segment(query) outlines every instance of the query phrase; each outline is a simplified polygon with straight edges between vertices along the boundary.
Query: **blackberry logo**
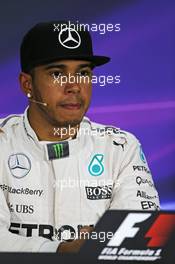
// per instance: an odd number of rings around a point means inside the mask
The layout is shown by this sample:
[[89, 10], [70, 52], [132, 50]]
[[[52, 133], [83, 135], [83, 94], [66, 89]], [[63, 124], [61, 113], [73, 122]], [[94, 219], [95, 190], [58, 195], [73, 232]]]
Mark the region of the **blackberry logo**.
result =
[[22, 195], [33, 195], [41, 197], [39, 196], [43, 195], [44, 191], [45, 190], [37, 189], [30, 189], [26, 187], [27, 188], [14, 188], [5, 184], [1, 184], [0, 187], [2, 190], [12, 194], [19, 195], [17, 194]]

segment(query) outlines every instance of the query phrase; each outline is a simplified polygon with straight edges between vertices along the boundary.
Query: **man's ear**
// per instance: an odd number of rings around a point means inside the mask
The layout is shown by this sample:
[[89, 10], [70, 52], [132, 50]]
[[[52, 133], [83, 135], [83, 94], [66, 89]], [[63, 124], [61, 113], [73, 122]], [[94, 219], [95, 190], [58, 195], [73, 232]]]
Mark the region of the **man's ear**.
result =
[[31, 75], [23, 72], [22, 71], [19, 75], [19, 80], [21, 89], [25, 94], [26, 95], [28, 94], [26, 93], [31, 93], [32, 91], [32, 79]]

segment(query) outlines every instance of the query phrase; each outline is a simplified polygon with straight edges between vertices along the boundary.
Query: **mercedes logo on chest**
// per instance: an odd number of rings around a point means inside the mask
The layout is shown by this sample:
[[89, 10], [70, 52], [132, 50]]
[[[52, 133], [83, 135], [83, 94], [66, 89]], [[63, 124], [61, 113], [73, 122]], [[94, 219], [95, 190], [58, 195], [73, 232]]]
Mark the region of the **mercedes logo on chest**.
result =
[[81, 39], [79, 33], [74, 29], [70, 27], [65, 27], [67, 28], [62, 29], [59, 34], [58, 37], [60, 44], [66, 48], [71, 49], [75, 49], [79, 47], [81, 43]]
[[11, 173], [15, 178], [19, 178], [19, 179], [24, 177], [30, 172], [31, 168], [31, 163], [30, 159], [24, 154], [22, 153], [19, 153], [11, 155], [10, 156], [8, 160], [8, 165]]

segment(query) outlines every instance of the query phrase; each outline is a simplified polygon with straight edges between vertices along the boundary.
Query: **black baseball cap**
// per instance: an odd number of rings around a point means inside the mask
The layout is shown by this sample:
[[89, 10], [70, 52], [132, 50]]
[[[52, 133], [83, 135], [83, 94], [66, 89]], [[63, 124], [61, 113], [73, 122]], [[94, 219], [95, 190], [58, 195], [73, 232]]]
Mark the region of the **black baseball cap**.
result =
[[72, 23], [69, 21], [52, 21], [37, 24], [27, 32], [23, 39], [20, 50], [20, 55], [21, 67], [22, 71], [27, 73], [33, 68], [37, 66], [49, 63], [57, 60], [66, 59], [71, 59], [75, 60], [80, 59], [90, 61], [96, 66], [102, 65], [110, 61], [110, 58], [105, 56], [99, 56], [93, 54], [92, 41], [91, 36], [88, 30], [80, 24], [76, 23]]

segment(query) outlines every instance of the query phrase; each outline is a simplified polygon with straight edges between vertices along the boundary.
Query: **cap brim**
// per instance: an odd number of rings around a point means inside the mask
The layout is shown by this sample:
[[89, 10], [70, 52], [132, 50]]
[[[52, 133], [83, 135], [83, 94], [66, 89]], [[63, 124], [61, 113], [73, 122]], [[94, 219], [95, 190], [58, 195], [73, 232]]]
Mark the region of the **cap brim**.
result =
[[46, 58], [43, 60], [36, 61], [31, 64], [33, 65], [28, 65], [27, 70], [30, 69], [34, 68], [34, 67], [42, 65], [53, 62], [59, 60], [85, 60], [93, 62], [94, 65], [96, 66], [100, 66], [109, 62], [110, 60], [110, 58], [105, 56], [85, 56], [81, 55], [79, 56], [76, 55], [72, 56], [56, 56], [48, 58]]
[[93, 55], [92, 60], [96, 66], [100, 66], [109, 62], [110, 60], [110, 58], [105, 56], [94, 56]]

